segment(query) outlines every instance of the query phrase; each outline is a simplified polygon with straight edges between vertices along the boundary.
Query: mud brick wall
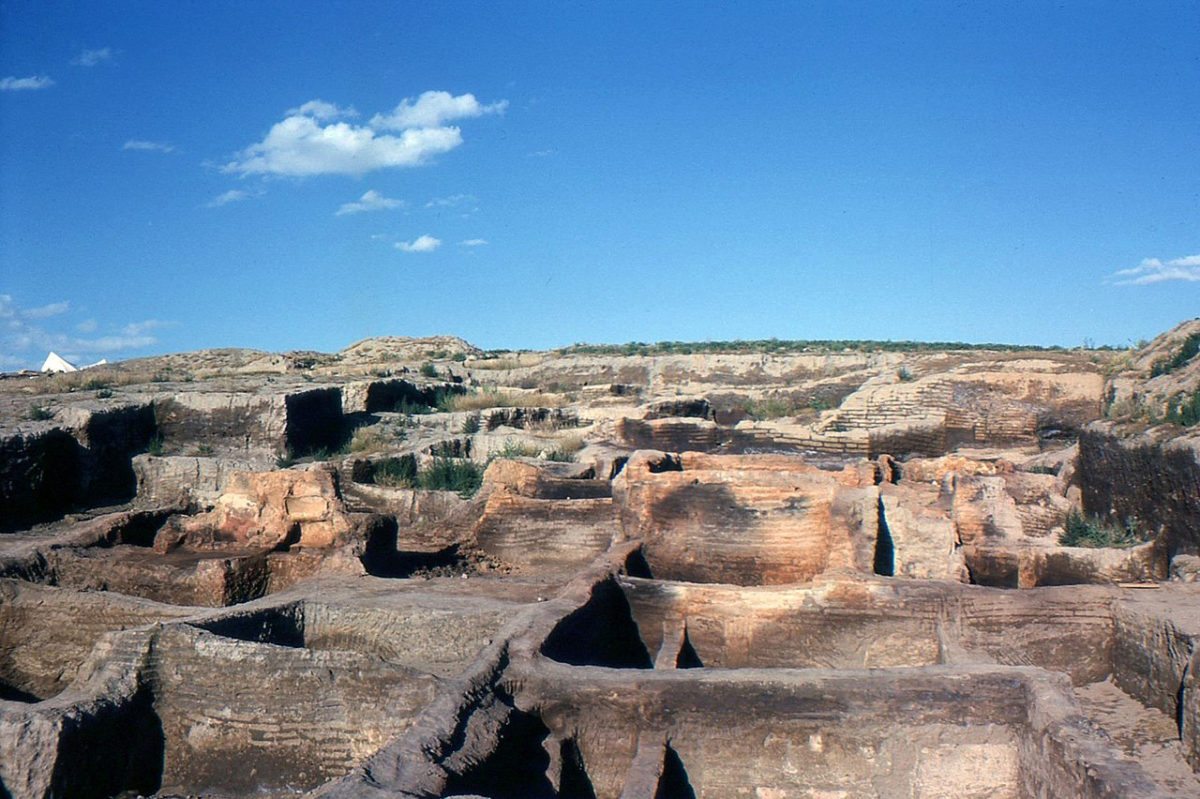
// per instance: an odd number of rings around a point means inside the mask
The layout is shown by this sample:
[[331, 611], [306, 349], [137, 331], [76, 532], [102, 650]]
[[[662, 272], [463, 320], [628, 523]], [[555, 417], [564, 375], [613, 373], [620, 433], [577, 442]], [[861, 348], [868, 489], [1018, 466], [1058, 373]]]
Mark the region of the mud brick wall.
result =
[[828, 672], [786, 673], [752, 670], [737, 675], [688, 673], [687, 678], [675, 679], [679, 672], [655, 672], [639, 679], [639, 696], [622, 698], [618, 682], [593, 670], [553, 669], [554, 682], [531, 682], [517, 703], [535, 708], [554, 738], [573, 740], [597, 797], [617, 797], [635, 758], [638, 739], [670, 729], [670, 745], [677, 754], [688, 783], [698, 798], [735, 796], [751, 787], [761, 796], [786, 796], [800, 791], [855, 796], [1019, 797], [1018, 740], [1025, 717], [1023, 692], [1009, 679], [990, 674], [856, 672], [832, 677]]
[[652, 449], [676, 452], [688, 451], [707, 452], [713, 451], [733, 439], [733, 432], [728, 428], [720, 427], [714, 423], [705, 420], [668, 418], [643, 421], [637, 419], [623, 418], [617, 421], [616, 429], [617, 439], [624, 445], [634, 449]]
[[183, 786], [202, 786], [215, 791], [252, 792], [269, 787], [310, 788], [343, 773], [411, 724], [415, 715], [433, 697], [438, 682], [432, 676], [395, 666], [373, 656], [344, 652], [324, 652], [231, 640], [192, 628], [163, 629], [151, 657], [151, 686], [165, 741], [163, 788], [168, 791]]
[[527, 498], [507, 490], [497, 490], [489, 495], [481, 518], [476, 528], [476, 536], [479, 546], [486, 552], [504, 561], [536, 568], [580, 567], [606, 551], [618, 533], [619, 527], [611, 498], [562, 500]]
[[665, 643], [678, 649], [684, 628], [689, 642], [703, 666], [722, 668], [846, 668], [920, 666], [940, 663], [937, 610], [932, 603], [910, 603], [886, 590], [874, 591], [867, 589], [767, 589], [673, 583], [627, 578], [622, 584], [646, 647], [653, 656]]
[[653, 657], [665, 642], [677, 647], [685, 624], [689, 643], [704, 666], [727, 668], [846, 668], [915, 666], [960, 662], [993, 662], [1005, 665], [1032, 665], [1069, 674], [1077, 685], [1102, 680], [1109, 674], [1112, 643], [1111, 591], [1083, 588], [1048, 591], [1042, 599], [997, 589], [962, 588], [954, 591], [907, 583], [875, 584], [829, 582], [802, 589], [764, 588], [680, 584], [625, 578], [622, 583], [643, 642]]
[[79, 593], [12, 580], [0, 580], [0, 682], [34, 697], [44, 699], [60, 693], [74, 678], [96, 642], [106, 632], [125, 629], [185, 615], [189, 610], [144, 601], [116, 594], [100, 593]]
[[303, 607], [303, 631], [305, 647], [320, 650], [346, 650], [376, 655], [390, 662], [412, 667], [444, 676], [452, 676], [472, 662], [512, 616], [513, 608], [505, 603], [488, 602], [474, 603], [468, 598], [422, 602], [409, 596], [405, 603], [380, 607], [307, 601]]
[[644, 556], [654, 577], [699, 582], [725, 582], [743, 585], [802, 582], [827, 569], [834, 549], [848, 549], [852, 531], [834, 523], [833, 503], [837, 493], [836, 479], [786, 458], [760, 458], [756, 461], [685, 455], [679, 470], [659, 471], [643, 459], [631, 461], [614, 487], [614, 499], [619, 508], [624, 537], [644, 540]]

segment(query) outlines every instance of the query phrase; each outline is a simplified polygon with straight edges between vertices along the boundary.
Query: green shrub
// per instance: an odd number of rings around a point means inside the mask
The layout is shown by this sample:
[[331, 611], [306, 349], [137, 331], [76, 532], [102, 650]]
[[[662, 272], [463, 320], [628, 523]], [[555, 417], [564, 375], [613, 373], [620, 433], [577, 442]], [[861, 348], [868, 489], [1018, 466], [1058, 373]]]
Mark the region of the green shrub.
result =
[[1135, 518], [1128, 516], [1123, 525], [1102, 520], [1095, 516], [1089, 516], [1072, 509], [1065, 519], [1064, 531], [1059, 538], [1059, 543], [1065, 546], [1098, 548], [1111, 547], [1126, 548], [1147, 541], [1147, 533], [1143, 531]]
[[54, 418], [54, 413], [51, 411], [43, 407], [35, 405], [31, 405], [28, 414], [28, 419], [35, 421], [40, 421], [49, 420]]
[[111, 398], [113, 395], [113, 391], [107, 388], [103, 388], [98, 390], [95, 395], [97, 399], [102, 399]]
[[429, 378], [434, 378], [438, 376], [438, 372], [434, 364], [426, 362], [419, 367], [419, 374], [424, 377]]
[[161, 432], [157, 432], [149, 439], [147, 446], [147, 453], [152, 456], [159, 457], [163, 455], [164, 451], [164, 438]]
[[461, 433], [465, 435], [473, 435], [479, 432], [481, 428], [481, 420], [479, 414], [473, 414], [466, 417], [463, 421], [461, 427]]
[[452, 458], [435, 457], [418, 475], [418, 483], [421, 488], [432, 490], [447, 490], [454, 491], [464, 498], [469, 498], [477, 492], [482, 483], [483, 469], [472, 461]]
[[915, 379], [910, 370], [905, 366], [900, 366], [897, 371], [897, 378], [902, 382], [908, 382]]
[[376, 484], [392, 487], [413, 488], [417, 486], [418, 480], [418, 472], [415, 458], [412, 454], [399, 457], [386, 459], [377, 463], [373, 475], [373, 479]]

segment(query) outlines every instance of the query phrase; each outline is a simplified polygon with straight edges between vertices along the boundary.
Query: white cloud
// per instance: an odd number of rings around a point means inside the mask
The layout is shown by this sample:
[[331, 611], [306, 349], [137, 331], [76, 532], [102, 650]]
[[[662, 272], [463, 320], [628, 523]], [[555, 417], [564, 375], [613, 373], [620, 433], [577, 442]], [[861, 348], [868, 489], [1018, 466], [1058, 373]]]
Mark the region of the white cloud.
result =
[[484, 246], [490, 243], [486, 240], [481, 238], [462, 240], [459, 245], [469, 247], [475, 247]]
[[262, 140], [244, 149], [221, 168], [223, 172], [243, 175], [267, 175], [300, 176], [331, 174], [359, 176], [378, 169], [418, 166], [428, 162], [432, 157], [458, 147], [463, 141], [460, 127], [445, 125], [451, 120], [502, 112], [508, 103], [504, 100], [488, 105], [480, 104], [471, 93], [455, 97], [446, 92], [431, 91], [405, 100], [390, 114], [376, 114], [367, 124], [353, 124], [337, 119], [359, 116], [353, 108], [343, 108], [323, 100], [311, 100], [286, 112], [283, 120], [274, 124]]
[[324, 121], [342, 117], [353, 118], [358, 116], [358, 112], [351, 107], [343, 109], [336, 105], [319, 99], [309, 101], [296, 108], [289, 109], [284, 116], [308, 116], [320, 121]]
[[230, 203], [244, 200], [253, 197], [261, 196], [263, 192], [251, 192], [235, 189], [224, 192], [208, 202], [205, 207], [212, 208], [219, 207]]
[[439, 247], [443, 243], [440, 239], [427, 235], [423, 235], [411, 242], [397, 242], [394, 246], [402, 251], [416, 253], [431, 252]]
[[[73, 336], [62, 331], [49, 328], [42, 320], [60, 315], [70, 310], [70, 304], [65, 301], [27, 309], [19, 307], [10, 295], [0, 294], [0, 366], [37, 368], [48, 352], [55, 351], [71, 360], [89, 360], [95, 357], [155, 345], [159, 340], [148, 331], [169, 324], [158, 320], [132, 323], [117, 333], [94, 338]], [[96, 332], [99, 326], [92, 318], [74, 325], [77, 332], [88, 334]]]
[[386, 197], [376, 190], [367, 190], [358, 201], [343, 204], [334, 214], [338, 216], [363, 212], [394, 209], [404, 207], [403, 201]]
[[72, 65], [90, 67], [111, 59], [116, 54], [109, 46], [104, 48], [83, 50], [77, 57], [70, 62]]
[[449, 151], [463, 143], [459, 129], [450, 127], [406, 130], [400, 136], [378, 135], [371, 129], [340, 122], [322, 126], [314, 117], [294, 115], [274, 125], [263, 141], [243, 150], [238, 159], [225, 165], [221, 171], [243, 175], [266, 174], [297, 176], [336, 174], [359, 176], [378, 169], [422, 165], [432, 156]]
[[42, 75], [43, 76], [32, 76], [21, 78], [11, 76], [0, 79], [0, 91], [10, 91], [33, 90], [46, 89], [56, 84], [50, 77]]
[[548, 157], [556, 155], [558, 151], [555, 149], [544, 149], [542, 150], [538, 150], [527, 153], [527, 157], [536, 157], [534, 158]]
[[444, 91], [426, 91], [417, 98], [406, 98], [388, 115], [376, 114], [371, 121], [371, 126], [380, 129], [404, 130], [415, 128], [434, 128], [456, 119], [476, 117], [486, 114], [501, 113], [508, 107], [507, 99], [486, 105], [480, 104], [472, 93], [454, 96]]
[[1200, 255], [1192, 255], [1169, 260], [1164, 262], [1156, 258], [1143, 259], [1137, 267], [1117, 271], [1105, 281], [1117, 285], [1144, 285], [1177, 280], [1191, 282], [1200, 281]]
[[165, 153], [169, 153], [175, 150], [175, 146], [165, 143], [132, 139], [126, 141], [121, 150], [148, 151], [157, 151]]

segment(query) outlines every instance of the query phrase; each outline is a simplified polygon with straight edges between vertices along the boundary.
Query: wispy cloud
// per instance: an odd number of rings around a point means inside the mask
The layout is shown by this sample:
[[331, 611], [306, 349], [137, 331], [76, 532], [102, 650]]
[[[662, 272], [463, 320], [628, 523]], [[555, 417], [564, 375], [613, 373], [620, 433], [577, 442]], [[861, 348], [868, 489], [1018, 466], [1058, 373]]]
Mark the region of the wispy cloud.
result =
[[1200, 254], [1172, 259], [1164, 262], [1157, 258], [1144, 258], [1138, 266], [1118, 271], [1109, 277], [1105, 282], [1116, 285], [1144, 285], [1170, 281], [1178, 281], [1195, 282], [1200, 281]]
[[169, 153], [175, 150], [174, 146], [166, 143], [143, 140], [138, 140], [132, 139], [126, 141], [121, 150], [146, 151], [156, 151], [165, 153]]
[[24, 319], [42, 319], [60, 315], [68, 311], [70, 307], [69, 301], [61, 301], [34, 308], [21, 311], [20, 314]]
[[0, 91], [15, 91], [38, 90], [48, 88], [56, 84], [50, 77], [44, 75], [19, 78], [11, 76], [0, 79]]
[[404, 201], [386, 197], [376, 190], [367, 190], [358, 201], [343, 204], [334, 214], [338, 216], [357, 213], [401, 208], [405, 205]]
[[259, 191], [247, 191], [235, 189], [222, 193], [205, 204], [205, 207], [212, 208], [219, 207], [230, 203], [237, 202], [254, 197], [260, 196], [265, 192]]
[[150, 331], [174, 326], [178, 323], [155, 319], [150, 319], [139, 322], [133, 322], [126, 325], [121, 329], [121, 336], [134, 337], [143, 336]]
[[[85, 360], [154, 345], [159, 341], [150, 331], [171, 324], [160, 320], [149, 320], [131, 323], [107, 335], [96, 337], [72, 335], [45, 322], [70, 311], [70, 302], [62, 301], [31, 308], [21, 308], [10, 295], [0, 294], [0, 367], [36, 367], [49, 351], [54, 351], [70, 360]], [[90, 334], [98, 331], [99, 326], [94, 319], [87, 319], [73, 326], [77, 333]], [[66, 329], [70, 323], [64, 320], [57, 323]]]
[[527, 153], [527, 157], [531, 157], [538, 158], [554, 156], [559, 152], [555, 149], [544, 149], [542, 150], [538, 150]]
[[322, 100], [313, 100], [288, 111], [283, 120], [275, 124], [261, 141], [246, 148], [221, 168], [223, 172], [241, 175], [305, 176], [323, 174], [361, 175], [380, 169], [418, 166], [463, 144], [460, 128], [442, 124], [449, 120], [502, 110], [506, 101], [482, 106], [470, 94], [454, 97], [444, 92], [427, 92], [415, 101], [405, 100], [389, 115], [376, 114], [366, 126], [333, 120], [356, 113]]
[[454, 96], [444, 91], [426, 91], [416, 98], [406, 98], [389, 114], [376, 114], [371, 121], [372, 128], [402, 130], [412, 128], [435, 128], [457, 119], [476, 117], [487, 114], [502, 113], [508, 106], [507, 99], [486, 105], [482, 104], [470, 93]]
[[474, 205], [478, 200], [475, 196], [468, 194], [457, 194], [444, 197], [436, 198], [427, 202], [425, 208], [446, 207], [455, 207], [468, 204]]
[[473, 247], [485, 246], [489, 243], [487, 240], [480, 238], [472, 238], [474, 239], [469, 239], [459, 242], [460, 246]]
[[441, 240], [429, 235], [423, 235], [410, 242], [398, 242], [393, 246], [405, 252], [418, 253], [432, 252], [442, 245]]
[[112, 59], [116, 52], [110, 47], [96, 49], [85, 49], [75, 58], [71, 60], [71, 64], [76, 66], [91, 67]]

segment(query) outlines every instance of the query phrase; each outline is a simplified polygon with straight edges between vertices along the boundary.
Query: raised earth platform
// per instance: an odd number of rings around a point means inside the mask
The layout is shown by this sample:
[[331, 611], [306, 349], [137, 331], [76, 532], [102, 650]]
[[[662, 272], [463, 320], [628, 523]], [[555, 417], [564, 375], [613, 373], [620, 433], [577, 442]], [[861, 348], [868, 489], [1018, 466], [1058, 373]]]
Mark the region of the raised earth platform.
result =
[[[1177, 404], [1200, 384], [1200, 365], [1178, 355], [1200, 326], [1189, 322], [1135, 353], [928, 348], [735, 347], [706, 351], [483, 353], [456, 339], [372, 339], [337, 354], [223, 351], [167, 356], [56, 378], [7, 377], [0, 390], [0, 797], [526, 797], [830, 799], [837, 797], [1200, 797], [1200, 449]], [[1079, 526], [1117, 537], [1075, 546]]]

